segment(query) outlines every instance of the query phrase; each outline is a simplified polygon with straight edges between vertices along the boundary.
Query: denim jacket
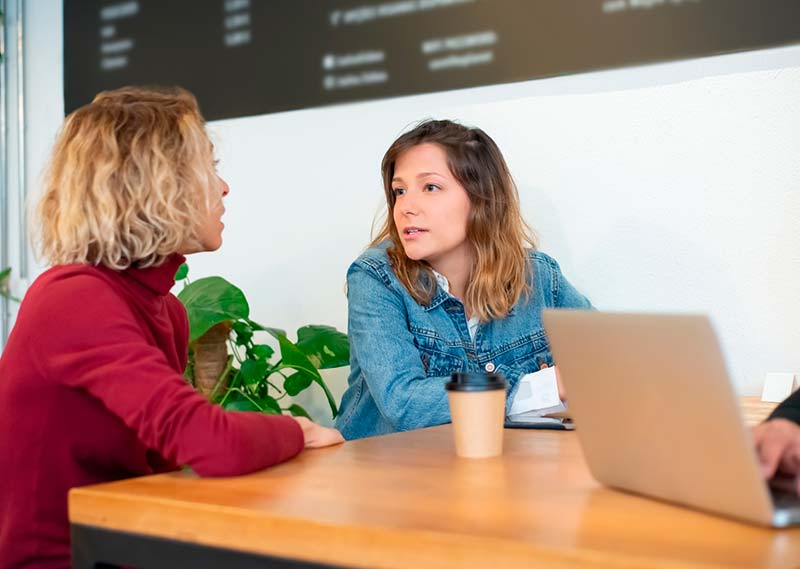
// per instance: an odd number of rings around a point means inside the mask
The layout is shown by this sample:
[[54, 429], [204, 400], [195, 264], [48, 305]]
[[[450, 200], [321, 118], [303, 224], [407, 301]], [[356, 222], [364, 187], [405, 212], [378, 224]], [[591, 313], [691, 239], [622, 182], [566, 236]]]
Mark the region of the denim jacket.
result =
[[463, 304], [439, 287], [429, 306], [419, 305], [394, 275], [384, 245], [367, 250], [349, 268], [347, 278], [349, 312], [348, 331], [351, 349], [348, 387], [343, 397], [336, 426], [347, 440], [437, 425], [450, 422], [449, 406], [444, 386], [453, 371], [493, 371], [501, 373], [509, 383], [507, 408], [523, 375], [539, 370], [542, 364], [553, 365], [552, 358], [541, 320], [542, 309], [548, 307], [591, 308], [590, 302], [567, 281], [555, 260], [540, 251], [530, 251], [530, 296], [522, 296], [506, 317], [480, 324], [473, 341], [470, 336]]

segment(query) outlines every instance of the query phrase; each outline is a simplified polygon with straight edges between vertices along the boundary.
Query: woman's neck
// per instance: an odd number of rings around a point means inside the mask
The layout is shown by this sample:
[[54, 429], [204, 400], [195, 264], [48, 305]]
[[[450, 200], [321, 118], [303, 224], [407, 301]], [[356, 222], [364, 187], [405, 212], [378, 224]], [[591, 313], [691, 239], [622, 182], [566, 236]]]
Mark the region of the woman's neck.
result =
[[460, 300], [466, 305], [464, 300], [467, 286], [472, 268], [473, 258], [470, 250], [466, 246], [463, 250], [450, 252], [446, 257], [429, 261], [430, 266], [437, 272], [447, 279], [449, 287], [449, 293]]

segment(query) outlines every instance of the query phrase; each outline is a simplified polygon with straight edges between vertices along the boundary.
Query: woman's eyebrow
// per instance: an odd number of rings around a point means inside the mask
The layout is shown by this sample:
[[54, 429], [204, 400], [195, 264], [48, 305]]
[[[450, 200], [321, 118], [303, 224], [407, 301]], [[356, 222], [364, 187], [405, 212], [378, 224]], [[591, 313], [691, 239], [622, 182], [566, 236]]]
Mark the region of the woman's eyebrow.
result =
[[436, 176], [442, 178], [446, 177], [436, 172], [423, 172], [417, 175], [417, 179], [421, 179], [430, 176]]
[[[422, 179], [431, 176], [436, 176], [440, 178], [446, 178], [443, 175], [436, 172], [422, 172], [416, 175], [416, 179]], [[403, 183], [403, 178], [398, 176], [392, 177], [392, 182], [398, 182]]]

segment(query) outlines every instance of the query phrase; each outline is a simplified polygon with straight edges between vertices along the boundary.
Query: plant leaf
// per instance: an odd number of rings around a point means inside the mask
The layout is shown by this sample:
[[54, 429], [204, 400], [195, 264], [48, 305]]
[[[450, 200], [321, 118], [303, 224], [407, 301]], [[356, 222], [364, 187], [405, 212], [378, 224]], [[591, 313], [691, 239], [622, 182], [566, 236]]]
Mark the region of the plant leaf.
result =
[[256, 330], [266, 331], [271, 335], [277, 339], [280, 339], [281, 336], [288, 339], [288, 337], [285, 330], [277, 328], [264, 326], [252, 321], [249, 321], [250, 325]]
[[187, 278], [189, 272], [189, 268], [187, 263], [183, 263], [178, 269], [174, 278], [176, 281], [183, 280]]
[[252, 400], [242, 395], [237, 389], [222, 405], [222, 407], [227, 410], [234, 411], [251, 411], [262, 412], [262, 409]]
[[297, 404], [292, 404], [287, 410], [294, 416], [301, 416], [306, 418], [311, 419], [311, 418], [307, 411], [301, 406]]
[[186, 308], [190, 326], [190, 342], [196, 340], [210, 328], [218, 323], [249, 318], [249, 306], [242, 291], [221, 277], [207, 277], [193, 282], [182, 289], [178, 296]]
[[264, 377], [266, 373], [268, 365], [267, 362], [262, 360], [247, 359], [242, 362], [239, 373], [243, 384], [248, 385], [260, 382]]
[[281, 353], [281, 368], [290, 368], [306, 372], [315, 378], [321, 378], [317, 369], [303, 352], [280, 331], [275, 329], [267, 329], [268, 332], [278, 339]]
[[258, 323], [248, 318], [249, 319], [245, 319], [248, 325], [255, 331], [266, 331], [272, 335], [277, 338], [277, 334], [281, 334], [286, 336], [285, 330], [277, 328], [272, 327], [268, 327]]
[[287, 394], [291, 396], [295, 396], [310, 386], [315, 380], [315, 378], [307, 373], [302, 371], [297, 371], [285, 379], [283, 387]]
[[349, 343], [347, 335], [330, 326], [324, 325], [310, 325], [299, 328], [297, 332], [298, 341], [296, 345], [319, 370], [344, 366], [349, 364]]
[[245, 346], [252, 339], [253, 331], [249, 324], [246, 321], [240, 320], [232, 323], [232, 328], [236, 334], [235, 343], [240, 346]]
[[270, 359], [274, 353], [273, 347], [265, 344], [258, 344], [253, 346], [252, 351], [254, 356], [259, 359], [265, 360], [265, 361]]
[[17, 303], [21, 303], [20, 299], [10, 294], [9, 285], [8, 281], [12, 270], [11, 268], [7, 268], [0, 271], [0, 297], [6, 298]]
[[282, 410], [277, 400], [270, 396], [266, 396], [260, 400], [264, 407], [264, 413], [271, 414], [281, 414]]
[[12, 270], [10, 267], [0, 271], [0, 295], [7, 296], [9, 291], [9, 286], [8, 281]]
[[334, 419], [338, 413], [337, 405], [334, 398], [327, 385], [320, 375], [316, 367], [310, 362], [308, 357], [293, 343], [288, 339], [283, 331], [272, 328], [265, 328], [266, 331], [278, 339], [281, 351], [282, 360], [280, 365], [274, 371], [286, 368], [290, 368], [307, 373], [311, 376], [313, 381], [319, 385], [323, 390], [332, 412]]

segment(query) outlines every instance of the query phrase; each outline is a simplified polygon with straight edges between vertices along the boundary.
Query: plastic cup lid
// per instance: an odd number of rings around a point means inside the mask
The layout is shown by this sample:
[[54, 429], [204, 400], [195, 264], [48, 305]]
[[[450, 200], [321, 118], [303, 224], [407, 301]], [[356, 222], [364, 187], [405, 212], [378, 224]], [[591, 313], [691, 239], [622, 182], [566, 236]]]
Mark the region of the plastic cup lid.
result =
[[451, 381], [445, 384], [445, 388], [450, 391], [485, 391], [507, 389], [507, 383], [503, 376], [499, 373], [461, 372], [454, 372], [451, 376]]

